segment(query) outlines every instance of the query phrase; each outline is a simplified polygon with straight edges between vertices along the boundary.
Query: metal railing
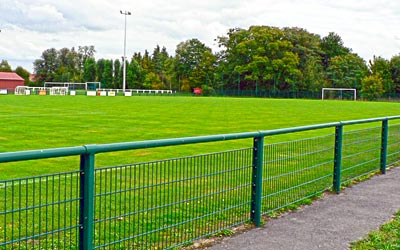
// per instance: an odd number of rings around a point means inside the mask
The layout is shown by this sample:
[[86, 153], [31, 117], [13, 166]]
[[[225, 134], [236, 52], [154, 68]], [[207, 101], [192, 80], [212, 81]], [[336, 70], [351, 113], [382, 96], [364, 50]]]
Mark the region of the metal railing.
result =
[[[0, 163], [69, 156], [80, 156], [80, 169], [75, 171], [0, 181], [0, 249], [169, 249], [187, 246], [198, 239], [211, 236], [231, 227], [248, 222], [260, 227], [263, 215], [299, 204], [328, 190], [339, 192], [342, 184], [377, 171], [386, 172], [386, 167], [398, 163], [400, 159], [400, 124], [389, 124], [389, 120], [399, 120], [400, 116], [331, 123], [255, 132], [97, 145], [3, 153], [0, 154]], [[240, 139], [252, 139], [254, 144], [247, 148], [179, 158], [109, 167], [95, 168], [95, 156], [100, 153], [189, 144], [214, 142]], [[271, 136], [323, 129], [323, 135], [270, 144], [264, 142]], [[366, 123], [375, 124], [379, 122], [380, 126], [371, 127], [345, 132], [344, 127]]]

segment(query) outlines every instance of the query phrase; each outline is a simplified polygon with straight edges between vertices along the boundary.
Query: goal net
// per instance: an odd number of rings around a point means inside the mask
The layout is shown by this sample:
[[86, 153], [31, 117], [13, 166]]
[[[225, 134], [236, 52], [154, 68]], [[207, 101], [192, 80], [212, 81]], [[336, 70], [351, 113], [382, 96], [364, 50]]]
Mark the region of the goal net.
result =
[[50, 88], [50, 95], [67, 95], [68, 93], [68, 87], [54, 87]]
[[42, 87], [38, 87], [20, 86], [16, 86], [14, 94], [17, 95], [36, 95], [42, 93], [47, 93], [46, 88]]
[[350, 88], [322, 88], [322, 100], [330, 99], [331, 100], [352, 100], [356, 101], [357, 97], [357, 93], [356, 89]]
[[94, 90], [101, 87], [101, 83], [99, 82], [87, 82], [83, 83], [71, 82], [45, 82], [44, 85], [45, 88], [60, 87], [66, 87], [70, 90], [86, 90], [84, 91], [90, 90]]
[[15, 89], [15, 95], [48, 95], [46, 94], [55, 95], [67, 95], [69, 90], [68, 91], [68, 87], [50, 87], [52, 88], [46, 87], [37, 87], [21, 86], [17, 86]]

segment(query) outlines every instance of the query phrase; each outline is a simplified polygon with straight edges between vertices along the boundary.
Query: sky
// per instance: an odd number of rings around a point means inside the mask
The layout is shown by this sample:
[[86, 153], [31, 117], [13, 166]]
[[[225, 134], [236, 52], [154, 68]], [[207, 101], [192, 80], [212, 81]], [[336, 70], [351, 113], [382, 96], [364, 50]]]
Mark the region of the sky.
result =
[[115, 59], [123, 57], [125, 16], [120, 14], [120, 10], [129, 11], [133, 14], [126, 17], [126, 54], [129, 59], [136, 52], [143, 52], [147, 49], [151, 53], [156, 46], [165, 47], [172, 56], [178, 44], [189, 39], [196, 38], [217, 52], [218, 48], [215, 38], [226, 35], [230, 28], [248, 28], [253, 25], [263, 25], [279, 27], [299, 27], [323, 37], [332, 31], [340, 35], [346, 47], [350, 48], [367, 62], [375, 56], [380, 56], [388, 59], [400, 53], [400, 1], [395, 0], [244, 0], [134, 0], [22, 0], [0, 0], [0, 60], [7, 60], [14, 70], [19, 65], [33, 73], [33, 62], [41, 57], [43, 51], [50, 48], [58, 49], [94, 45], [96, 59]]

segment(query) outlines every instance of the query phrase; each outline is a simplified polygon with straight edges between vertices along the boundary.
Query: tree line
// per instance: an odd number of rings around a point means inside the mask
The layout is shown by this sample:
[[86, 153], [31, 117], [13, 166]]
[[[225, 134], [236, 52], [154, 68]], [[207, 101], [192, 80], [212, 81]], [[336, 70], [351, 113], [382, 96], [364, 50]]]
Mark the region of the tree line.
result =
[[[229, 30], [226, 35], [215, 38], [220, 50], [215, 52], [196, 38], [181, 42], [176, 46], [175, 55], [169, 55], [166, 48], [158, 45], [150, 52], [146, 50], [143, 54], [136, 52], [126, 59], [126, 81], [128, 89], [170, 89], [180, 91], [190, 91], [200, 86], [208, 93], [221, 90], [244, 91], [296, 92], [307, 91], [319, 92], [322, 87], [355, 88], [363, 93], [366, 98], [372, 99], [387, 94], [400, 93], [400, 54], [387, 59], [378, 56], [366, 62], [349, 48], [345, 47], [341, 37], [333, 31], [324, 37], [311, 33], [304, 29], [293, 27], [280, 28], [268, 26], [253, 26], [248, 29], [236, 28]], [[48, 49], [43, 52], [40, 59], [35, 60], [34, 69], [38, 85], [46, 81], [63, 82], [87, 82], [100, 81], [105, 88], [122, 88], [122, 68], [124, 58], [112, 60], [108, 59], [95, 59], [95, 48], [91, 46], [79, 46], [78, 48]]]

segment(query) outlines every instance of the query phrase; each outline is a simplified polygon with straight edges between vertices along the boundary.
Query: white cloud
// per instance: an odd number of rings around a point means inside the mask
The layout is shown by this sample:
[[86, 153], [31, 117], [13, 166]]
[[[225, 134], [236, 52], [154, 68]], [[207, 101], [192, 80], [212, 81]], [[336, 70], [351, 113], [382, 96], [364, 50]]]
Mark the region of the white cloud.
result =
[[388, 58], [400, 52], [400, 2], [395, 0], [384, 0], [380, 1], [370, 0], [359, 1], [353, 0], [338, 0], [334, 1], [318, 0], [221, 0], [214, 1], [182, 0], [163, 1], [159, 0], [145, 1], [109, 0], [76, 0], [62, 1], [40, 0], [0, 0], [0, 54], [1, 58], [9, 61], [13, 68], [20, 65], [32, 71], [32, 62], [40, 57], [44, 50], [53, 47], [57, 49], [65, 47], [69, 48], [85, 45], [94, 45], [97, 51], [96, 58], [120, 58], [123, 51], [124, 17], [118, 10], [128, 10], [132, 12], [132, 16], [127, 16], [127, 51], [129, 55], [146, 49], [151, 52], [157, 44], [166, 47], [170, 53], [174, 52], [178, 43], [191, 38], [197, 38], [212, 48], [216, 48], [214, 39], [225, 34], [229, 28], [247, 28], [252, 25], [268, 25], [280, 27], [291, 27], [295, 26], [307, 29], [310, 32], [324, 36], [333, 31], [341, 36], [346, 46], [350, 47], [366, 60], [378, 55]]

